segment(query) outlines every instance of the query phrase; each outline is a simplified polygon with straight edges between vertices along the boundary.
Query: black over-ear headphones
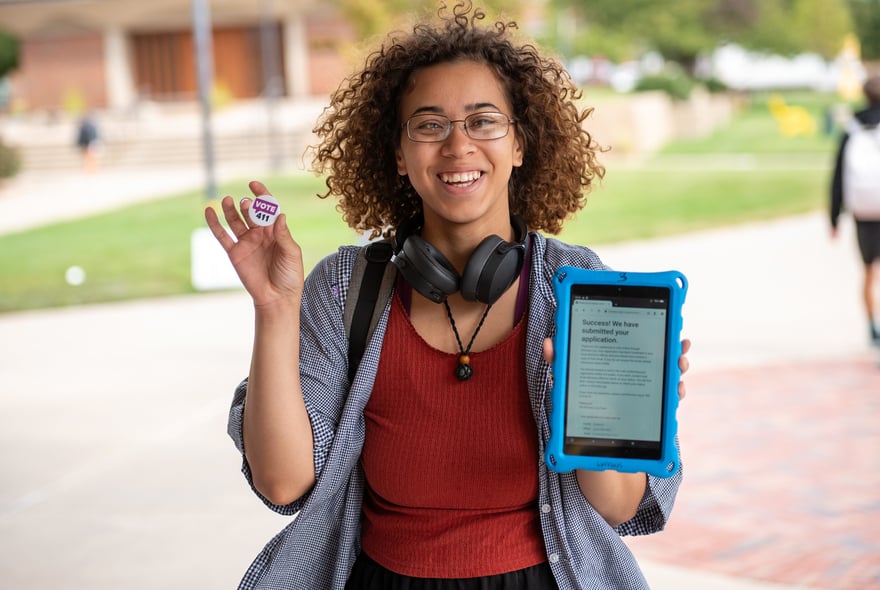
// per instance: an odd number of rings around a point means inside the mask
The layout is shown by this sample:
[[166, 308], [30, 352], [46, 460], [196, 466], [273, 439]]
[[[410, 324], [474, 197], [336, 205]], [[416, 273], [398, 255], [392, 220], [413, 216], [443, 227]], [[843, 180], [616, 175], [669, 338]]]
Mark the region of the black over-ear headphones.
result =
[[494, 234], [485, 238], [472, 253], [461, 276], [443, 254], [417, 234], [424, 221], [420, 215], [401, 223], [395, 234], [392, 261], [413, 289], [436, 303], [441, 303], [450, 295], [459, 291], [466, 300], [492, 304], [513, 284], [522, 269], [526, 248], [527, 229], [524, 218], [518, 215], [510, 215], [516, 242], [508, 242]]

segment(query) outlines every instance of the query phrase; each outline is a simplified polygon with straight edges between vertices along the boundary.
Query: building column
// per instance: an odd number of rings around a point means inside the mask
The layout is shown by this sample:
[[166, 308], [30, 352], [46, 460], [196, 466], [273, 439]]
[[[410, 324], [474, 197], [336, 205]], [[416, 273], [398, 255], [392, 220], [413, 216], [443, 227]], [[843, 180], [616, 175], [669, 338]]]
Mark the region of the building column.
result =
[[308, 49], [305, 20], [302, 15], [297, 14], [285, 19], [283, 29], [284, 40], [283, 45], [284, 50], [285, 76], [287, 86], [286, 91], [287, 96], [296, 99], [300, 99], [308, 97], [310, 93], [310, 85], [308, 63]]
[[104, 46], [106, 74], [106, 86], [108, 107], [113, 110], [126, 110], [134, 105], [136, 94], [134, 89], [133, 74], [131, 70], [131, 63], [129, 45], [124, 31], [120, 28], [114, 27], [104, 32]]

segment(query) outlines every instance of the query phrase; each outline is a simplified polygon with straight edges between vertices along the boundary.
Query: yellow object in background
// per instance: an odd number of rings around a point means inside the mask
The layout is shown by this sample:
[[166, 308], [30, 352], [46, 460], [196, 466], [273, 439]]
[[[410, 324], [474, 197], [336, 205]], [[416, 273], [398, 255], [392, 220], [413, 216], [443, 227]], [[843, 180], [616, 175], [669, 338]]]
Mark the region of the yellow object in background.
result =
[[816, 134], [817, 127], [815, 119], [804, 107], [795, 105], [788, 105], [780, 94], [773, 94], [768, 99], [768, 107], [776, 122], [781, 134], [786, 137], [793, 137], [803, 135], [808, 136]]
[[859, 75], [861, 70], [860, 55], [860, 45], [858, 39], [854, 34], [850, 33], [845, 37], [840, 55], [841, 71], [837, 90], [838, 94], [843, 100], [852, 101], [859, 99], [862, 95], [862, 81]]

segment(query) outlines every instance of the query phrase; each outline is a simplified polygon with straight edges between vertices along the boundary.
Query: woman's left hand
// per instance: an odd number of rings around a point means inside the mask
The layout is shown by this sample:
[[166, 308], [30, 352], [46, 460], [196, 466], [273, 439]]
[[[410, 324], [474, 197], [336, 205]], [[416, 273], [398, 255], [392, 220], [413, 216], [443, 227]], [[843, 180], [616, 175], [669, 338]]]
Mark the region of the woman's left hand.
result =
[[[687, 354], [691, 346], [691, 342], [688, 338], [681, 341], [681, 354], [678, 365], [682, 376], [686, 373], [689, 368], [689, 361], [687, 357]], [[680, 379], [678, 386], [679, 399], [681, 400], [685, 398], [686, 394], [686, 389], [684, 381]]]

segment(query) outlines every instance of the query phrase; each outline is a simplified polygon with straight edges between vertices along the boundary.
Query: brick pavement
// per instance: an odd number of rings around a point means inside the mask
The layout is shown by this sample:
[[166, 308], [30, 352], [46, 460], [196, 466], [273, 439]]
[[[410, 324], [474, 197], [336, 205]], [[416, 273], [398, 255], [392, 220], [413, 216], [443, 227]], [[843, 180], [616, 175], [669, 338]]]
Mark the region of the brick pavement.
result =
[[640, 559], [749, 579], [823, 589], [864, 590], [880, 588], [880, 429], [880, 365], [870, 352], [851, 358], [688, 373], [688, 396], [679, 411], [685, 478], [670, 524], [663, 534], [628, 541]]

